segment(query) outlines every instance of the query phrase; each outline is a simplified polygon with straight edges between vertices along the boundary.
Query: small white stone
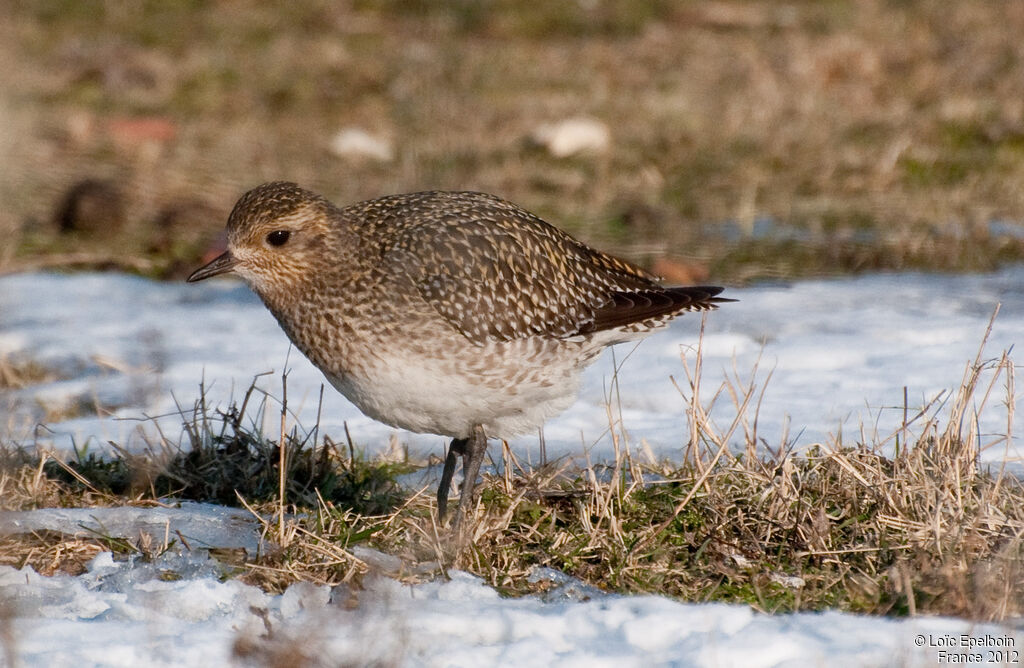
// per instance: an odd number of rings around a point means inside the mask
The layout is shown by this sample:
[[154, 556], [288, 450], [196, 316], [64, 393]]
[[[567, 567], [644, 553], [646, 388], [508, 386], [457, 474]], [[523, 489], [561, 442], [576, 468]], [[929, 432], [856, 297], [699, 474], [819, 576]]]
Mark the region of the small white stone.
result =
[[593, 118], [581, 117], [574, 117], [554, 123], [544, 124], [538, 127], [530, 137], [534, 142], [546, 148], [553, 156], [562, 158], [585, 152], [600, 153], [608, 150], [611, 140], [610, 130], [604, 123]]
[[743, 555], [739, 553], [731, 553], [730, 556], [738, 567], [746, 569], [752, 566], [752, 562]]
[[339, 157], [353, 159], [370, 159], [382, 162], [389, 162], [394, 158], [392, 144], [387, 138], [374, 135], [360, 128], [354, 127], [346, 127], [339, 131], [331, 140], [329, 146], [331, 153]]
[[769, 580], [786, 588], [793, 589], [798, 589], [804, 587], [806, 583], [804, 579], [798, 576], [790, 576], [776, 572], [771, 572], [769, 575]]

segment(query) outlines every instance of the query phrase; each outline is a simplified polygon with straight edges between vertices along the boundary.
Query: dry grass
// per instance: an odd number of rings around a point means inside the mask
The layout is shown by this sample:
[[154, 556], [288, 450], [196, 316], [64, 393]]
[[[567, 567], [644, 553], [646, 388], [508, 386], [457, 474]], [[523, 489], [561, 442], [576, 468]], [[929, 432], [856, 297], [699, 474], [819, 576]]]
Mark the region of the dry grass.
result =
[[[1024, 487], [1016, 477], [979, 470], [980, 450], [1004, 445], [1004, 438], [982, 443], [974, 418], [991, 396], [996, 383], [1003, 382], [1009, 399], [1013, 397], [1013, 365], [1006, 356], [986, 361], [978, 355], [948, 407], [926, 407], [893, 434], [872, 443], [845, 445], [839, 441], [796, 455], [784, 443], [762, 455], [753, 428], [758, 387], [732, 383], [717, 394], [736, 403], [738, 418], [723, 429], [716, 429], [698, 400], [690, 404], [698, 455], [683, 466], [641, 467], [622, 453], [609, 467], [574, 471], [544, 470], [486, 480], [481, 515], [470, 546], [445, 555], [446, 535], [439, 535], [427, 511], [406, 514], [399, 525], [375, 535], [375, 542], [411, 561], [442, 557], [442, 563], [478, 573], [499, 589], [518, 594], [537, 591], [526, 577], [536, 566], [552, 566], [608, 591], [657, 592], [688, 600], [744, 602], [766, 612], [835, 608], [877, 614], [941, 613], [993, 621], [1019, 615], [1024, 585]], [[745, 450], [735, 455], [737, 440]]]
[[[530, 576], [539, 567], [552, 567], [608, 592], [657, 592], [684, 600], [743, 602], [765, 612], [836, 609], [890, 615], [937, 613], [994, 621], [1020, 615], [1024, 591], [1024, 487], [1017, 477], [979, 467], [980, 452], [1008, 444], [1013, 417], [1014, 367], [1007, 355], [971, 362], [958, 392], [915, 411], [907, 408], [905, 422], [892, 434], [851, 442], [840, 439], [795, 454], [786, 442], [768, 445], [756, 434], [757, 404], [762, 388], [755, 378], [728, 381], [708, 400], [700, 385], [700, 351], [686, 359], [691, 445], [684, 462], [657, 464], [638, 460], [614, 408], [608, 410], [616, 455], [612, 461], [578, 470], [552, 463], [529, 471], [505, 448], [495, 474], [485, 475], [472, 533], [459, 537], [437, 524], [433, 489], [400, 493], [394, 476], [409, 467], [367, 460], [297, 427], [269, 439], [252, 431], [267, 403], [247, 394], [240, 407], [219, 413], [200, 404], [183, 414], [190, 444], [175, 456], [140, 456], [58, 463], [7, 448], [0, 489], [5, 509], [76, 505], [138, 503], [169, 494], [247, 505], [263, 523], [264, 534], [276, 547], [242, 567], [244, 580], [278, 592], [297, 580], [356, 586], [368, 571], [416, 581], [455, 568], [470, 570], [510, 596], [541, 592], [553, 584]], [[9, 537], [0, 543], [0, 562], [74, 573], [86, 556], [100, 549], [139, 551], [155, 549], [110, 537], [82, 538], [47, 534]], [[986, 441], [979, 434], [977, 414], [1005, 393], [1008, 434]], [[736, 418], [716, 427], [710, 415], [720, 402], [732, 403]], [[285, 447], [286, 504], [279, 498], [281, 442]]]
[[[612, 0], [538, 8], [507, 0], [486, 3], [361, 0], [352, 3], [305, 0], [274, 9], [258, 2], [80, 3], [71, 0], [16, 0], [0, 8], [0, 87], [9, 106], [0, 108], [3, 210], [0, 231], [21, 241], [0, 249], [0, 266], [10, 270], [59, 262], [122, 266], [155, 275], [177, 275], [196, 262], [240, 192], [260, 181], [289, 177], [344, 203], [398, 191], [434, 188], [486, 190], [507, 196], [585, 238], [648, 265], [682, 265], [727, 280], [886, 268], [983, 269], [1024, 255], [1014, 224], [1024, 219], [1024, 177], [1024, 10], [1017, 3], [908, 1], [634, 3]], [[84, 179], [109, 180], [124, 195], [125, 228], [112, 237], [58, 237], [49, 224], [65, 192]], [[540, 124], [581, 114], [601, 120], [612, 130], [612, 147], [603, 154], [556, 158], [524, 141]], [[349, 125], [391, 138], [396, 156], [391, 162], [341, 159], [328, 151], [331, 137]], [[1009, 234], [989, 228], [990, 221], [1009, 221]]]
[[4, 354], [0, 354], [0, 391], [20, 388], [53, 380], [57, 377], [56, 373], [33, 360], [13, 360]]
[[79, 575], [85, 572], [88, 562], [99, 553], [111, 549], [98, 540], [77, 538], [54, 532], [38, 532], [31, 534], [24, 534], [0, 537], [0, 564], [8, 565], [18, 569], [29, 566], [41, 575], [50, 576], [59, 574], [72, 575]]

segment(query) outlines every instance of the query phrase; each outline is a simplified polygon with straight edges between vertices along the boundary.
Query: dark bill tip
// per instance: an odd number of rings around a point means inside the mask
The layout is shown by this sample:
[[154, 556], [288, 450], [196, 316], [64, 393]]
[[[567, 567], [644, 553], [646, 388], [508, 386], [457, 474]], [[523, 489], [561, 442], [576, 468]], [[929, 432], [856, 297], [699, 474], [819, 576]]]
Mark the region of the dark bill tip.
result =
[[204, 266], [195, 271], [187, 278], [187, 282], [197, 282], [215, 276], [232, 271], [239, 261], [231, 255], [230, 251], [226, 251]]

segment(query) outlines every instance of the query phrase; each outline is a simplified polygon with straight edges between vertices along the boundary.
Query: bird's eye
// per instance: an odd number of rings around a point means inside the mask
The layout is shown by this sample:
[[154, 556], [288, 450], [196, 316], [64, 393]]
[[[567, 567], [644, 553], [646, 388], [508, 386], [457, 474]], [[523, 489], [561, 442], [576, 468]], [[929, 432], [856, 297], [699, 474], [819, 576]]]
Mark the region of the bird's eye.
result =
[[290, 239], [290, 231], [286, 230], [276, 230], [269, 233], [266, 238], [267, 243], [272, 246], [279, 247], [284, 245]]

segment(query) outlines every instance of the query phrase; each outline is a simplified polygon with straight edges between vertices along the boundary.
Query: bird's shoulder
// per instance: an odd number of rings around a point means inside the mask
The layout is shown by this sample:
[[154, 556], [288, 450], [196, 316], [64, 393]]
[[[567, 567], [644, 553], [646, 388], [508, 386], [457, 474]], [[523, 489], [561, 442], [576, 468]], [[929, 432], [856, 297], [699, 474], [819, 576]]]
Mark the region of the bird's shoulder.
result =
[[561, 337], [574, 336], [593, 323], [595, 311], [608, 302], [614, 292], [656, 289], [655, 277], [635, 266], [589, 247], [518, 206], [494, 196], [481, 193], [431, 191], [382, 198], [358, 205], [362, 223], [377, 245], [381, 270], [411, 282], [422, 298], [450, 324], [475, 343], [540, 335]]

